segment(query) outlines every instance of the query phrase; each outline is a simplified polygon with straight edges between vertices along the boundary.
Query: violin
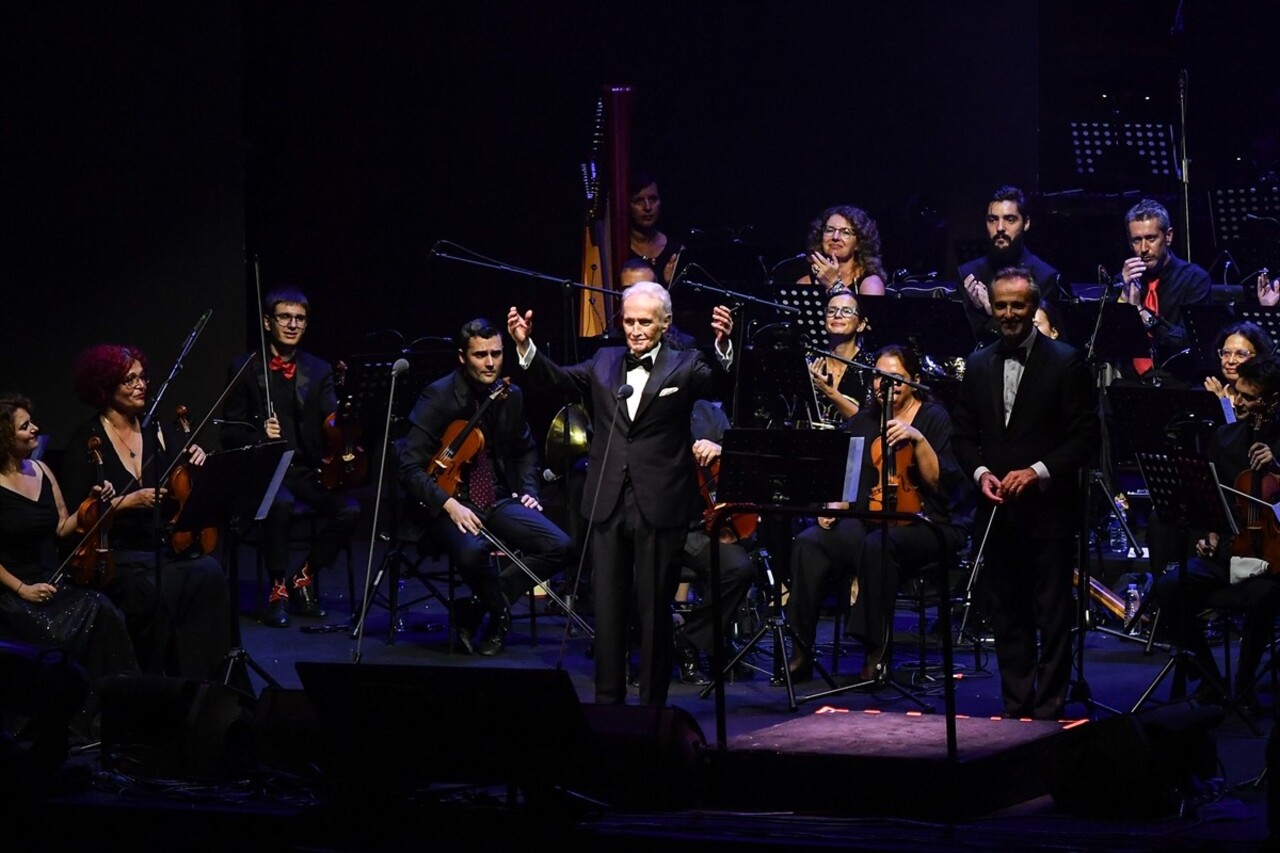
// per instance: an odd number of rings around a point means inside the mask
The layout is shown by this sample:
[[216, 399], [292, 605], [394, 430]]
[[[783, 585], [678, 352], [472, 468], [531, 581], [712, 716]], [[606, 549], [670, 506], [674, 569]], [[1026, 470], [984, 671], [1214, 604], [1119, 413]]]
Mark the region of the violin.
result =
[[[110, 502], [102, 497], [100, 491], [86, 497], [77, 510], [76, 533], [85, 537], [69, 560], [72, 580], [78, 586], [98, 588], [106, 586], [114, 576], [115, 566], [108, 540], [108, 534], [114, 515], [108, 511]], [[104, 484], [101, 439], [93, 435], [88, 441], [88, 455], [95, 468], [95, 477], [99, 486]]]
[[717, 456], [708, 466], [696, 465], [699, 491], [706, 505], [704, 512], [704, 519], [708, 534], [716, 537], [720, 543], [729, 544], [747, 539], [755, 533], [758, 525], [758, 516], [753, 514], [739, 514], [723, 519], [719, 531], [713, 530], [713, 518], [716, 510], [725, 505], [718, 502], [716, 495], [720, 470], [720, 460]]
[[[1232, 556], [1261, 558], [1269, 564], [1271, 573], [1280, 572], [1280, 524], [1271, 508], [1280, 498], [1280, 476], [1270, 471], [1259, 471], [1249, 467], [1238, 474], [1234, 483], [1235, 489], [1249, 496], [1237, 495], [1236, 502], [1241, 518], [1241, 530], [1232, 542]], [[1262, 419], [1261, 414], [1255, 418], [1252, 430], [1253, 439], [1250, 443], [1256, 442]]]
[[[870, 451], [870, 460], [877, 474], [875, 483], [869, 492], [868, 508], [873, 511], [913, 513], [920, 513], [923, 507], [920, 489], [913, 481], [912, 473], [915, 467], [913, 443], [907, 441], [885, 453], [882, 436], [877, 436], [872, 443]], [[910, 522], [904, 519], [888, 520], [889, 525], [902, 525]]]
[[[196, 531], [174, 531], [170, 538], [171, 547], [176, 554], [185, 554], [192, 552], [202, 555], [209, 555], [217, 547], [218, 531], [217, 526], [209, 526]], [[194, 480], [193, 466], [188, 462], [183, 462], [174, 467], [168, 481], [169, 496], [178, 502], [178, 507], [170, 521], [171, 526], [176, 522], [190, 496]], [[180, 405], [176, 411], [176, 419], [179, 431], [188, 435], [192, 432], [186, 406]]]
[[[356, 403], [349, 394], [339, 404], [337, 409], [326, 418], [323, 429], [325, 438], [326, 455], [321, 459], [320, 476], [322, 486], [328, 490], [348, 489], [363, 482], [369, 472], [366, 451], [360, 443], [363, 429]], [[339, 361], [335, 367], [335, 387], [340, 393], [345, 386], [346, 362]]]
[[510, 389], [510, 377], [503, 377], [468, 421], [455, 420], [446, 429], [443, 436], [441, 449], [428, 464], [427, 471], [441, 489], [451, 497], [455, 495], [464, 469], [484, 448], [484, 435], [477, 425], [485, 412], [492, 402], [506, 397]]

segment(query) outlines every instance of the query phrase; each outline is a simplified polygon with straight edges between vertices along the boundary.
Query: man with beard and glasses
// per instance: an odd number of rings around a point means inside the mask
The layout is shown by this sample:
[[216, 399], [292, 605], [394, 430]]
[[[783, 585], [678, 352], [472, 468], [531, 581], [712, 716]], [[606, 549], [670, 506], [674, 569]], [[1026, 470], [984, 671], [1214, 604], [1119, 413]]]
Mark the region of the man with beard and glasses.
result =
[[1059, 299], [1059, 272], [1030, 252], [1023, 243], [1032, 223], [1024, 193], [1018, 188], [1005, 185], [996, 190], [990, 198], [985, 219], [989, 243], [986, 255], [961, 265], [957, 271], [967, 297], [963, 300], [970, 323], [980, 343], [988, 343], [1000, 337], [999, 323], [993, 315], [990, 298], [990, 286], [997, 271], [1010, 267], [1018, 267], [1029, 271], [1040, 292], [1041, 300], [1052, 303]]

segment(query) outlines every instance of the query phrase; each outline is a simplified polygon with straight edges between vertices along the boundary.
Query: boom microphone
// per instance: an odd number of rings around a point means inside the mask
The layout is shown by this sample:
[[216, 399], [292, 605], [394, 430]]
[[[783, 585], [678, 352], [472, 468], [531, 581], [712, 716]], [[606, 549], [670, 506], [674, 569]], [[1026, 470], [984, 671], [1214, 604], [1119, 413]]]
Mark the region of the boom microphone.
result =
[[410, 365], [409, 360], [402, 358], [398, 358], [392, 367], [392, 371], [393, 375], [400, 375], [409, 369]]

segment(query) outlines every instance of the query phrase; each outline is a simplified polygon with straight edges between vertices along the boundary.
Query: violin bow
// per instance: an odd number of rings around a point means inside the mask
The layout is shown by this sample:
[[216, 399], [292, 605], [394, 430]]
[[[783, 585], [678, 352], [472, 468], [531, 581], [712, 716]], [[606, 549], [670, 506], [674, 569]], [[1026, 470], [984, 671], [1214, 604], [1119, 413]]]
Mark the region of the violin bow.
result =
[[[260, 336], [261, 352], [261, 359], [263, 367], [264, 377], [266, 418], [269, 420], [275, 417], [271, 394], [269, 372], [269, 361], [267, 353], [266, 331], [260, 316], [257, 323]], [[253, 262], [256, 294], [260, 312], [265, 311], [262, 300], [259, 257], [255, 254]]]
[[510, 559], [527, 575], [575, 622], [585, 631], [588, 637], [594, 637], [594, 632], [590, 625], [561, 599], [550, 587], [548, 583], [540, 578], [507, 546], [485, 527], [482, 524], [479, 528], [479, 533]]

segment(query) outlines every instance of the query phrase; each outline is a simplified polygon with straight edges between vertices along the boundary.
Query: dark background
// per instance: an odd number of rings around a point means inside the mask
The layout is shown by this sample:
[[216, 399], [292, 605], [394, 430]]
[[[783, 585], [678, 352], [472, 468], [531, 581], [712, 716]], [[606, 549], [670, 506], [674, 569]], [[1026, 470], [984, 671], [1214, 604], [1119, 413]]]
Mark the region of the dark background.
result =
[[[69, 378], [75, 353], [96, 342], [135, 342], [151, 354], [153, 379], [161, 380], [203, 311], [214, 311], [161, 411], [183, 402], [200, 418], [220, 395], [230, 357], [257, 344], [251, 258], [258, 257], [264, 287], [296, 282], [313, 301], [306, 348], [334, 361], [426, 336], [446, 336], [477, 313], [501, 319], [511, 303], [535, 310], [539, 345], [564, 352], [568, 314], [558, 280], [578, 278], [584, 203], [579, 169], [589, 150], [600, 87], [621, 83], [634, 87], [633, 161], [661, 178], [664, 231], [690, 244], [690, 258], [727, 285], [763, 292], [768, 269], [801, 250], [808, 221], [827, 205], [848, 201], [867, 209], [881, 225], [886, 267], [950, 279], [963, 241], [981, 237], [985, 198], [996, 185], [1012, 182], [1037, 195], [1030, 245], [1073, 280], [1092, 280], [1098, 263], [1117, 270], [1124, 255], [1122, 213], [1143, 194], [1164, 199], [1182, 228], [1180, 182], [1118, 158], [1089, 175], [1076, 172], [1067, 126], [1073, 120], [1170, 124], [1180, 144], [1179, 75], [1188, 72], [1186, 137], [1191, 160], [1192, 259], [1235, 282], [1250, 269], [1224, 269], [1209, 217], [1210, 190], [1275, 180], [1280, 102], [1274, 65], [1275, 14], [1250, 3], [814, 2], [499, 2], [479, 4], [343, 3], [44, 4], [5, 12], [2, 149], [8, 217], [1, 239], [9, 304], [0, 386], [29, 393], [55, 447], [89, 411], [75, 400]], [[430, 256], [439, 239], [536, 274], [499, 272]], [[705, 298], [676, 289], [677, 306], [699, 308]]]

